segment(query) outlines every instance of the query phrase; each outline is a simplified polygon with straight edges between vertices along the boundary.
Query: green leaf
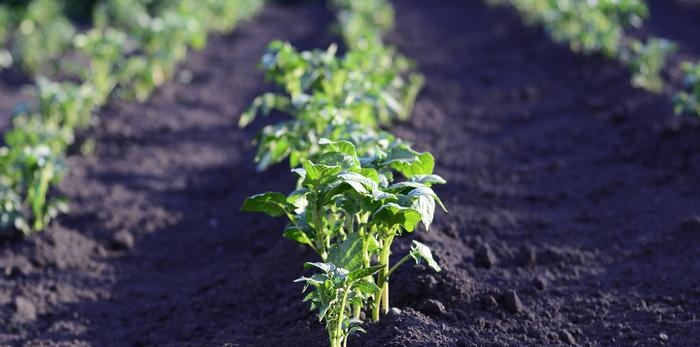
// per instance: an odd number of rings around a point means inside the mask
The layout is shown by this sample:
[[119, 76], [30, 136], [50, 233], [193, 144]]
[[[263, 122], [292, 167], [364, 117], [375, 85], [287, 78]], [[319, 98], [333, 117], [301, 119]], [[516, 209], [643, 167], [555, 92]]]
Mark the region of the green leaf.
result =
[[412, 201], [412, 207], [419, 211], [421, 213], [424, 226], [428, 230], [433, 220], [435, 207], [435, 202], [439, 203], [443, 210], [447, 211], [439, 198], [431, 188], [424, 186], [418, 187], [410, 191], [407, 195]]
[[261, 113], [266, 116], [274, 109], [284, 111], [288, 109], [291, 103], [291, 100], [285, 96], [272, 93], [266, 93], [257, 97], [256, 97], [249, 108], [243, 113], [239, 119], [238, 125], [242, 129], [254, 121], [258, 113]]
[[412, 232], [421, 220], [421, 213], [413, 208], [403, 207], [395, 203], [389, 203], [382, 206], [373, 214], [372, 219], [374, 223], [383, 223], [391, 227], [398, 225], [408, 232]]
[[240, 117], [238, 123], [239, 128], [243, 128], [245, 127], [254, 121], [257, 115], [262, 101], [261, 97], [256, 97], [251, 105]]
[[335, 265], [331, 263], [313, 262], [307, 262], [304, 264], [304, 268], [307, 269], [316, 268], [324, 272], [324, 273], [328, 273], [334, 270], [335, 270], [336, 266]]
[[305, 231], [295, 226], [291, 226], [284, 230], [283, 236], [287, 238], [295, 241], [301, 244], [307, 245], [313, 247], [313, 242], [306, 233]]
[[411, 205], [415, 210], [420, 211], [422, 223], [428, 231], [434, 217], [435, 204], [435, 200], [431, 197], [427, 195], [417, 195], [412, 201]]
[[333, 151], [343, 153], [347, 155], [355, 157], [357, 156], [356, 151], [355, 145], [348, 141], [340, 140], [342, 141], [332, 141], [326, 138], [319, 139], [319, 144], [325, 146], [325, 151]]
[[412, 246], [410, 255], [415, 260], [418, 265], [424, 260], [428, 266], [437, 272], [442, 271], [440, 267], [434, 259], [431, 251], [429, 247], [417, 241], [413, 241], [413, 245]]
[[391, 148], [383, 162], [384, 165], [396, 163], [401, 162], [407, 163], [417, 161], [419, 153], [411, 149], [408, 145], [404, 144], [400, 144]]
[[406, 162], [398, 161], [391, 164], [391, 167], [396, 170], [402, 174], [406, 177], [411, 177], [419, 175], [429, 175], [433, 173], [434, 167], [434, 159], [431, 153], [426, 152], [422, 153], [418, 156], [418, 160], [410, 162]]
[[378, 292], [379, 292], [380, 288], [374, 283], [369, 281], [366, 279], [360, 279], [353, 285], [353, 289], [355, 289], [364, 294], [369, 295], [373, 295]]
[[305, 277], [303, 276], [294, 280], [295, 283], [304, 283], [312, 285], [322, 285], [325, 281], [324, 279], [317, 274], [310, 277]]
[[371, 193], [372, 199], [376, 201], [389, 200], [395, 200], [397, 199], [396, 195], [389, 193], [383, 191], [379, 189], [373, 189]]
[[337, 166], [347, 170], [354, 168], [359, 168], [360, 163], [357, 157], [340, 152], [322, 152], [315, 157], [314, 160], [316, 163], [325, 165], [330, 166]]
[[332, 245], [328, 251], [327, 261], [337, 266], [348, 270], [352, 272], [362, 266], [362, 241], [357, 233], [352, 233], [344, 241], [338, 244]]
[[339, 174], [338, 176], [343, 182], [348, 184], [356, 191], [361, 194], [368, 194], [368, 192], [377, 188], [377, 183], [370, 178], [365, 177], [358, 173], [352, 172], [346, 172], [348, 173]]
[[387, 187], [387, 191], [394, 193], [405, 193], [415, 188], [424, 187], [425, 185], [421, 183], [409, 181], [404, 181], [406, 182], [400, 182]]
[[288, 210], [288, 205], [286, 201], [286, 197], [281, 193], [277, 192], [267, 192], [265, 193], [259, 194], [246, 198], [241, 208], [241, 211], [246, 212], [259, 212], [267, 214], [273, 217], [278, 217], [286, 214]]
[[426, 186], [422, 187], [419, 187], [413, 190], [407, 194], [409, 197], [422, 196], [429, 196], [433, 198], [441, 207], [446, 213], [448, 211], [447, 210], [437, 195], [430, 187], [424, 187]]
[[443, 178], [437, 175], [433, 174], [428, 174], [430, 175], [417, 175], [410, 178], [410, 181], [430, 186], [433, 184], [443, 184], [448, 183]]
[[330, 176], [334, 176], [341, 172], [342, 168], [339, 166], [333, 166], [321, 164], [315, 164], [312, 162], [307, 160], [302, 164], [304, 169], [306, 173], [306, 178], [314, 181], [318, 181], [326, 177]]
[[348, 276], [349, 281], [354, 281], [362, 279], [375, 274], [381, 270], [385, 266], [381, 265], [377, 265], [368, 267], [365, 268], [361, 268], [351, 272]]

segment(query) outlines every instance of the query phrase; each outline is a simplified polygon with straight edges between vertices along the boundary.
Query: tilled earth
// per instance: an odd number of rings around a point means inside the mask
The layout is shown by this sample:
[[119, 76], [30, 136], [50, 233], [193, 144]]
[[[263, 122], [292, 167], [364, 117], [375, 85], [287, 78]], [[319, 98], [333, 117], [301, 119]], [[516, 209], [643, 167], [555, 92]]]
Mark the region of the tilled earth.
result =
[[[390, 129], [438, 158], [437, 172], [450, 182], [438, 189], [450, 212], [438, 215], [432, 230], [411, 235], [431, 246], [444, 270], [437, 275], [422, 268], [405, 267], [398, 271], [392, 284], [393, 312], [380, 323], [367, 326], [368, 333], [351, 338], [351, 346], [696, 346], [700, 341], [700, 202], [698, 191], [700, 121], [672, 116], [669, 97], [632, 89], [625, 68], [597, 56], [578, 56], [551, 42], [541, 30], [527, 27], [508, 9], [490, 8], [475, 0], [444, 0], [438, 5], [422, 0], [397, 0], [397, 27], [389, 40], [418, 62], [428, 81], [411, 120]], [[193, 54], [183, 68], [193, 72], [191, 84], [167, 84], [146, 105], [116, 101], [100, 114], [101, 123], [88, 133], [97, 145], [94, 155], [70, 157], [72, 171], [57, 192], [72, 200], [72, 212], [59, 218], [48, 231], [23, 240], [5, 240], [0, 249], [0, 346], [325, 346], [324, 330], [301, 300], [301, 288], [291, 282], [314, 255], [280, 236], [284, 221], [237, 212], [244, 196], [268, 190], [290, 191], [294, 179], [283, 164], [261, 175], [254, 170], [252, 141], [257, 128], [275, 119], [262, 119], [246, 130], [236, 128], [236, 119], [253, 97], [267, 88], [255, 66], [269, 40], [288, 39], [301, 48], [325, 47], [335, 39], [327, 32], [333, 16], [319, 3], [268, 7], [260, 17], [224, 37], [214, 37], [205, 50]], [[699, 48], [691, 34], [700, 24], [673, 14], [683, 12], [670, 1], [653, 1], [650, 30], [680, 41], [685, 47], [678, 56], [694, 56]], [[16, 95], [11, 83], [3, 82], [0, 91], [13, 91], [0, 104], [3, 110]], [[394, 249], [398, 255], [409, 245], [405, 239]]]

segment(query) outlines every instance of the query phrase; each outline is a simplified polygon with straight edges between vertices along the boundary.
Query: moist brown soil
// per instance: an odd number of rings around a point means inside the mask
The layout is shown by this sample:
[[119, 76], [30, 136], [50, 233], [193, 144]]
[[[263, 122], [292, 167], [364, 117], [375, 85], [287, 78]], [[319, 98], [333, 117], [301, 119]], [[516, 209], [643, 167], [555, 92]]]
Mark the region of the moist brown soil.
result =
[[[428, 81], [411, 120], [391, 130], [437, 156], [437, 172], [450, 182], [437, 189], [451, 212], [438, 214], [432, 230], [411, 235], [431, 246], [444, 270], [437, 275], [417, 266], [399, 269], [392, 284], [393, 311], [380, 323], [367, 326], [368, 333], [351, 338], [350, 346], [697, 346], [700, 329], [700, 155], [697, 150], [700, 121], [672, 116], [668, 97], [631, 88], [625, 68], [596, 56], [578, 56], [551, 42], [541, 30], [525, 27], [510, 10], [486, 7], [480, 1], [444, 0], [439, 4], [418, 0], [397, 1], [397, 27], [390, 40], [418, 62]], [[100, 114], [101, 123], [89, 133], [98, 146], [94, 155], [70, 157], [71, 173], [56, 192], [72, 200], [72, 212], [59, 218], [46, 232], [21, 240], [6, 240], [0, 250], [0, 346], [325, 346], [325, 331], [301, 301], [301, 288], [291, 282], [314, 255], [280, 236], [284, 221], [237, 212], [244, 196], [268, 190], [290, 191], [294, 181], [282, 164], [264, 173], [254, 172], [252, 142], [256, 129], [275, 118], [259, 120], [251, 129], [238, 130], [235, 120], [252, 98], [266, 88], [255, 66], [268, 41], [277, 38], [289, 40], [303, 48], [324, 47], [334, 39], [326, 33], [332, 17], [319, 3], [268, 7], [260, 17], [225, 37], [214, 37], [204, 52], [194, 53], [183, 68], [194, 72], [191, 84], [169, 83], [144, 105], [117, 101]], [[408, 238], [395, 246], [397, 256], [407, 249]]]

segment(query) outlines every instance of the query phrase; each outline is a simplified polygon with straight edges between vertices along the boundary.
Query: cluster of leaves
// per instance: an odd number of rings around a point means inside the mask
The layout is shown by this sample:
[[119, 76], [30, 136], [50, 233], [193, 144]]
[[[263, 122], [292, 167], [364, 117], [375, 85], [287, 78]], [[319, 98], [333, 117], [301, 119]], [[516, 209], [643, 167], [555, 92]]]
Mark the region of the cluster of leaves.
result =
[[366, 49], [383, 46], [383, 40], [385, 35], [394, 26], [394, 10], [390, 3], [386, 1], [362, 0], [334, 0], [333, 3], [336, 9], [338, 21], [338, 26], [340, 33], [344, 40], [346, 45], [351, 49]]
[[[59, 83], [39, 76], [33, 89], [36, 97], [32, 104], [19, 106], [12, 119], [12, 128], [4, 135], [4, 145], [0, 151], [0, 231], [19, 230], [25, 234], [43, 229], [56, 214], [66, 209], [66, 203], [60, 199], [50, 199], [50, 188], [59, 182], [66, 170], [65, 157], [69, 147], [73, 144], [75, 130], [91, 126], [95, 110], [104, 105], [116, 89], [124, 96], [131, 96], [144, 101], [153, 89], [173, 75], [176, 64], [183, 60], [189, 48], [197, 49], [205, 45], [207, 32], [231, 29], [240, 20], [252, 15], [262, 4], [262, 0], [246, 0], [226, 1], [166, 0], [146, 2], [131, 0], [105, 0], [95, 5], [94, 27], [77, 35], [71, 34], [69, 49], [38, 49], [32, 52], [38, 59], [28, 60], [27, 55], [20, 55], [23, 66], [30, 61], [39, 70], [50, 55], [43, 56], [43, 52], [52, 52], [50, 60], [54, 60], [53, 52], [78, 55], [82, 59], [70, 59], [84, 63], [71, 69], [64, 69], [63, 74], [75, 73], [68, 81]], [[53, 24], [45, 26], [56, 21], [69, 22], [59, 12], [60, 1], [46, 0], [34, 0], [27, 5], [26, 14], [20, 22], [18, 33], [0, 32], [0, 37], [12, 37], [14, 48], [37, 44], [55, 34]], [[38, 30], [33, 34], [24, 28], [33, 20], [32, 30]], [[32, 64], [27, 70], [36, 70]], [[3, 12], [0, 6], [0, 22]]]
[[11, 49], [13, 61], [19, 64], [21, 68], [33, 74], [38, 73], [52, 73], [58, 70], [59, 58], [67, 52], [71, 46], [72, 39], [76, 32], [75, 28], [63, 14], [63, 2], [54, 0], [34, 0], [25, 7], [12, 7], [6, 6], [0, 12], [5, 12], [7, 37], [11, 37], [12, 43]]
[[649, 38], [646, 43], [636, 40], [632, 40], [628, 46], [620, 52], [620, 57], [626, 64], [632, 72], [632, 85], [655, 92], [660, 92], [664, 86], [664, 81], [660, 75], [665, 67], [668, 55], [675, 52], [678, 49], [676, 44], [665, 39], [655, 38]]
[[376, 322], [389, 308], [389, 282], [391, 274], [401, 265], [410, 260], [426, 264], [436, 271], [441, 271], [428, 247], [415, 241], [410, 251], [392, 265], [389, 259], [394, 238], [418, 230], [420, 223], [427, 230], [433, 221], [436, 205], [445, 208], [431, 186], [446, 182], [433, 173], [435, 161], [430, 153], [419, 151], [379, 127], [409, 117], [416, 97], [423, 84], [423, 77], [413, 71], [411, 62], [383, 43], [383, 36], [393, 22], [393, 9], [387, 1], [337, 0], [333, 2], [338, 12], [340, 32], [349, 50], [340, 56], [335, 45], [323, 50], [299, 52], [288, 43], [272, 42], [260, 63], [267, 77], [281, 89], [281, 93], [267, 93], [256, 98], [251, 106], [240, 118], [240, 126], [246, 126], [260, 114], [266, 115], [275, 110], [288, 114], [290, 119], [263, 128], [258, 138], [257, 163], [260, 171], [287, 158], [298, 181], [296, 189], [288, 194], [269, 192], [248, 197], [243, 204], [242, 211], [264, 213], [274, 217], [285, 217], [289, 223], [282, 235], [314, 250], [322, 262], [306, 264], [319, 272], [311, 276], [298, 278], [309, 292], [305, 299], [326, 325], [331, 347], [346, 346], [348, 335], [360, 330], [362, 311]]
[[688, 113], [689, 114], [694, 114], [700, 116], [700, 63], [695, 63], [685, 62], [682, 67], [685, 78], [684, 85], [685, 83], [685, 90], [677, 94], [675, 98], [675, 112], [678, 114]]
[[646, 4], [641, 0], [597, 0], [593, 1], [577, 0], [489, 0], [490, 3], [510, 5], [523, 15], [529, 23], [543, 26], [551, 37], [556, 41], [566, 43], [576, 52], [588, 53], [601, 53], [610, 58], [617, 59], [628, 65], [632, 73], [632, 85], [657, 92], [663, 88], [663, 80], [660, 74], [665, 66], [667, 55], [675, 50], [675, 45], [664, 39], [651, 38], [645, 42], [625, 39], [625, 30], [642, 26], [643, 20], [650, 14]]
[[556, 41], [568, 43], [574, 51], [579, 51], [587, 53], [602, 52], [611, 57], [616, 56], [620, 49], [620, 44], [625, 28], [632, 26], [640, 26], [643, 20], [648, 14], [648, 9], [642, 0], [601, 0], [591, 1], [569, 0], [488, 0], [492, 3], [510, 5], [523, 14], [530, 23], [544, 26], [548, 32]]
[[256, 98], [251, 106], [240, 118], [239, 125], [246, 126], [260, 113], [266, 115], [275, 109], [293, 116], [290, 120], [265, 127], [258, 137], [259, 146], [256, 158], [258, 169], [262, 170], [289, 157], [291, 167], [295, 167], [319, 151], [318, 139], [323, 138], [336, 139], [355, 139], [354, 143], [367, 147], [368, 141], [364, 138], [381, 136], [373, 130], [397, 120], [406, 119], [410, 114], [416, 97], [423, 84], [423, 76], [410, 72], [411, 63], [390, 47], [374, 46], [364, 50], [351, 50], [339, 58], [334, 44], [326, 50], [299, 52], [289, 44], [277, 41], [271, 43], [261, 63], [268, 80], [275, 82], [285, 93], [267, 93]]

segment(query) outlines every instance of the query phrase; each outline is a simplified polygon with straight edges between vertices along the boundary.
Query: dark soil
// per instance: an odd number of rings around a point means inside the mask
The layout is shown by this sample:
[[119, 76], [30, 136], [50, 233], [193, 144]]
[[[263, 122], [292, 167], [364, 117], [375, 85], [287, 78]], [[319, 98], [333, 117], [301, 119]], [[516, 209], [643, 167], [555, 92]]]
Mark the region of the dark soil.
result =
[[[480, 1], [444, 0], [439, 5], [419, 0], [397, 1], [397, 29], [389, 39], [417, 61], [428, 80], [411, 121], [391, 129], [423, 150], [432, 150], [438, 161], [437, 171], [450, 182], [438, 189], [451, 213], [438, 215], [431, 231], [413, 235], [431, 246], [444, 270], [438, 274], [411, 266], [397, 271], [391, 293], [395, 310], [379, 324], [367, 326], [368, 333], [350, 339], [351, 346], [697, 346], [700, 328], [700, 152], [696, 151], [700, 128], [697, 119], [673, 117], [668, 99], [631, 88], [625, 68], [599, 57], [580, 57], [549, 41], [541, 30], [525, 27], [510, 10], [485, 7]], [[48, 231], [21, 241], [6, 241], [0, 248], [0, 346], [325, 346], [324, 330], [301, 301], [300, 287], [291, 283], [312, 254], [280, 236], [283, 221], [236, 212], [245, 196], [268, 190], [290, 191], [294, 179], [283, 164], [261, 175], [254, 172], [252, 137], [267, 118], [242, 131], [234, 123], [251, 98], [266, 88], [254, 67], [269, 39], [285, 38], [304, 48], [327, 46], [331, 39], [326, 32], [332, 17], [320, 4], [287, 7], [269, 6], [261, 17], [226, 37], [214, 37], [205, 51], [193, 54], [184, 67], [195, 74], [191, 85], [169, 84], [144, 105], [116, 102], [100, 115], [101, 123], [91, 133], [98, 147], [94, 155], [70, 157], [72, 172], [57, 192], [72, 199], [72, 212], [59, 218]], [[404, 239], [395, 249], [398, 256], [409, 244]]]
[[13, 70], [0, 70], [0, 130], [3, 134], [10, 124], [10, 117], [15, 107], [20, 103], [29, 101], [30, 97], [23, 89], [29, 81], [24, 77], [19, 75]]

